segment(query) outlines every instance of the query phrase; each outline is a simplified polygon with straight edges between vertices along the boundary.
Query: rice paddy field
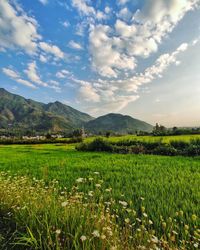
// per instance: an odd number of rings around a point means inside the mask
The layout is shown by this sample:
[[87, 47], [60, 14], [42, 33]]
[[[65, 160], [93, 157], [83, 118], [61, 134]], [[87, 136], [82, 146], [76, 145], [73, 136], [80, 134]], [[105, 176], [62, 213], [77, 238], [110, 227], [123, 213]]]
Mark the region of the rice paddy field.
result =
[[[53, 144], [45, 145], [14, 145], [0, 146], [0, 249], [124, 249], [199, 249], [200, 239], [200, 226], [199, 222], [200, 212], [200, 157], [173, 157], [145, 155], [126, 155], [106, 153], [76, 152], [74, 145]], [[190, 140], [192, 136], [177, 137], [182, 140]], [[136, 137], [145, 140], [150, 140], [150, 137]], [[118, 136], [107, 140], [119, 140]], [[167, 141], [173, 138], [163, 137]]]

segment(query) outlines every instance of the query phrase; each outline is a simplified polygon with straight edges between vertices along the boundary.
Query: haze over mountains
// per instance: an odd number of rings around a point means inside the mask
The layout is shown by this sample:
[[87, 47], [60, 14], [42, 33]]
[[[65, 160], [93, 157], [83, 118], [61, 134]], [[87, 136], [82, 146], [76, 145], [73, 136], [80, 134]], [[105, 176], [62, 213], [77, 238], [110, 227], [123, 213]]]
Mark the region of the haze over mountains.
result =
[[153, 127], [149, 124], [139, 120], [133, 118], [129, 116], [125, 116], [120, 114], [108, 114], [95, 119], [88, 114], [79, 111], [69, 106], [57, 101], [53, 103], [43, 104], [45, 103], [38, 102], [10, 93], [4, 89], [0, 87], [0, 129], [7, 131], [15, 129], [21, 131], [33, 130], [37, 132], [51, 132], [56, 133], [66, 131], [64, 132], [69, 132], [75, 129], [80, 128], [84, 126], [88, 132], [95, 133], [103, 132], [111, 130], [117, 133], [124, 133], [133, 132], [137, 130], [146, 131], [151, 131]]

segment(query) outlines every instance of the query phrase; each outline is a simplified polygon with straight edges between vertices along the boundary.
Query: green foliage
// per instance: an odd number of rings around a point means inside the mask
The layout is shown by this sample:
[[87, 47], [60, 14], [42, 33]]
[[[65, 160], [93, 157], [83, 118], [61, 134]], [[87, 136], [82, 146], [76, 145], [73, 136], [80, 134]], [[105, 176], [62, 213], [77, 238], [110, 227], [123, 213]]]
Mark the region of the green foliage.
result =
[[79, 146], [77, 146], [77, 150], [82, 151], [103, 151], [119, 153], [128, 154], [147, 154], [162, 155], [173, 156], [177, 155], [190, 156], [200, 156], [200, 139], [190, 140], [189, 142], [174, 140], [167, 143], [163, 142], [162, 139], [155, 141], [130, 140], [131, 139], [114, 141], [104, 140], [102, 138], [98, 138], [86, 143], [84, 143]]
[[112, 152], [113, 149], [111, 145], [108, 141], [106, 141], [101, 138], [97, 138], [95, 139], [90, 143], [81, 143], [80, 145], [76, 146], [76, 149], [80, 151], [87, 151], [96, 152], [94, 151], [99, 152]]

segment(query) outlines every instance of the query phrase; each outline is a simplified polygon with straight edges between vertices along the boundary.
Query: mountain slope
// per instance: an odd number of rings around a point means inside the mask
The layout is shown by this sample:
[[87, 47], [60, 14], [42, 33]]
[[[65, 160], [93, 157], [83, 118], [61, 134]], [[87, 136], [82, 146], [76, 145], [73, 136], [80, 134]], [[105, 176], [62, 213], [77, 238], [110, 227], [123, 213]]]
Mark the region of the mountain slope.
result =
[[88, 122], [85, 126], [85, 128], [89, 131], [93, 133], [96, 133], [108, 131], [113, 131], [118, 133], [125, 134], [130, 132], [141, 131], [145, 131], [149, 132], [153, 130], [153, 126], [143, 121], [138, 120], [133, 118], [130, 116], [118, 114], [111, 113], [97, 118]]
[[59, 102], [52, 103], [46, 104], [23, 98], [23, 97], [16, 95], [10, 93], [4, 89], [0, 88], [0, 129], [8, 129], [28, 130], [45, 131], [45, 132], [49, 130], [53, 132], [65, 131], [69, 131], [73, 129], [81, 127], [84, 123], [89, 121], [93, 118], [87, 114], [81, 112]]

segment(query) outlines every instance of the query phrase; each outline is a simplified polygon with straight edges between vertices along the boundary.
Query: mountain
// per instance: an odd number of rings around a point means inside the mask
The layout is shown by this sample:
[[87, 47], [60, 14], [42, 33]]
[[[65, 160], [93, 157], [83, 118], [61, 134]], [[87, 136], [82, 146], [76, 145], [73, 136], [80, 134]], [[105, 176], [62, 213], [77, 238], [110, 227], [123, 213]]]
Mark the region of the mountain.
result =
[[12, 94], [0, 87], [0, 129], [12, 130], [19, 130], [23, 131], [28, 130], [32, 130], [44, 132], [50, 131], [53, 132], [66, 131], [70, 131], [74, 129], [82, 127], [85, 123], [93, 119], [90, 115], [81, 112], [71, 107], [58, 102], [46, 104], [38, 102], [28, 99], [26, 99], [18, 95]]
[[138, 120], [131, 117], [131, 116], [119, 114], [111, 113], [110, 114], [104, 115], [90, 121], [85, 125], [85, 128], [89, 131], [93, 133], [96, 133], [108, 131], [113, 131], [121, 134], [125, 134], [130, 132], [141, 131], [151, 132], [153, 128], [153, 126], [143, 121]]
[[96, 133], [108, 131], [113, 131], [117, 133], [124, 134], [138, 130], [143, 131], [152, 131], [153, 127], [149, 124], [145, 122], [138, 120], [126, 115], [117, 114], [113, 114], [113, 113], [102, 116], [95, 119], [89, 115], [81, 112], [69, 106], [65, 105], [58, 101], [51, 103], [46, 104], [29, 99], [10, 93], [4, 89], [0, 87], [0, 131], [11, 131], [14, 133], [17, 131], [23, 131], [21, 132], [30, 131], [34, 130], [42, 133], [50, 131], [55, 133], [63, 131], [70, 132], [75, 129], [80, 128], [84, 126], [87, 131], [91, 133]]

